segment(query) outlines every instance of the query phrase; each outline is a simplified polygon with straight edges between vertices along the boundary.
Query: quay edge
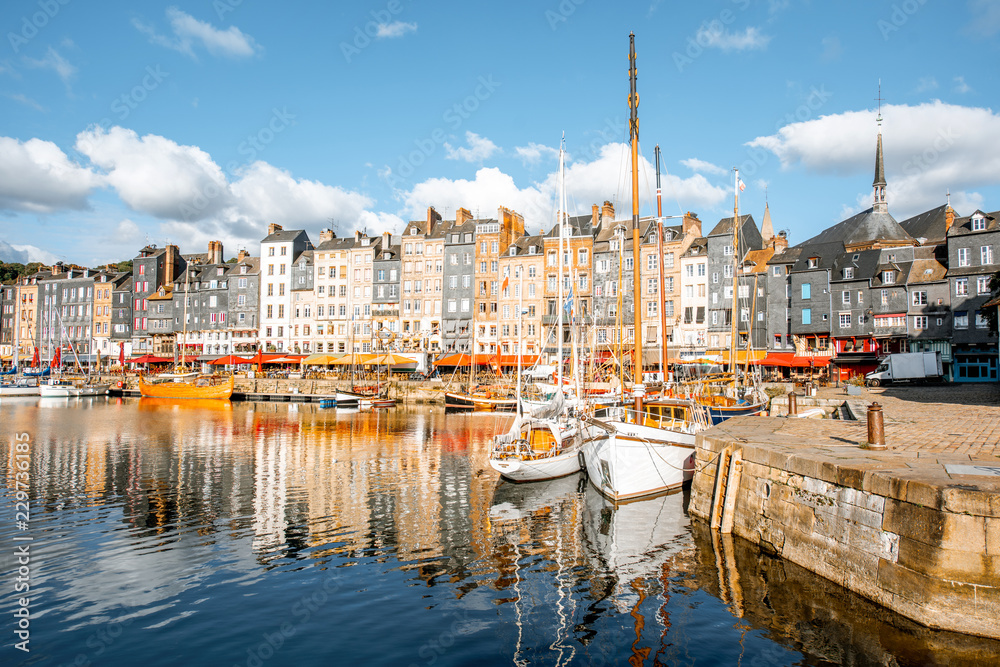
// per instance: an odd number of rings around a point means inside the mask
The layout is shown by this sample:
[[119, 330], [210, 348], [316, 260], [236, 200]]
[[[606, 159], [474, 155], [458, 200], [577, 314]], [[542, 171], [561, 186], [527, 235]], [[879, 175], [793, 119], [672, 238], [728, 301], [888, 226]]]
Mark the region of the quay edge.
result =
[[[801, 420], [771, 417], [737, 417], [699, 435], [696, 446], [697, 469], [692, 482], [690, 513], [695, 518], [709, 522], [719, 498], [714, 497], [720, 458], [739, 451], [742, 463], [730, 510], [732, 533], [927, 627], [992, 638], [1000, 638], [1000, 477], [948, 475], [946, 464], [1000, 466], [1000, 458], [947, 452], [871, 451], [858, 446], [866, 440], [865, 423], [830, 420]], [[723, 465], [723, 481], [731, 467]], [[723, 482], [718, 495], [727, 493]]]

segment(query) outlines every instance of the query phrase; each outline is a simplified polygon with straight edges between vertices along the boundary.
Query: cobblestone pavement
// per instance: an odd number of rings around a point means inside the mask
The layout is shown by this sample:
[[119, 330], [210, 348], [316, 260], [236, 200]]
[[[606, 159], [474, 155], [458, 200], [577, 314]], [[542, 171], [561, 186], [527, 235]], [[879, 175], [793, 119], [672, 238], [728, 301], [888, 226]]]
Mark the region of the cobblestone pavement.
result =
[[[832, 399], [842, 396], [857, 401], [865, 406], [877, 401], [882, 407], [885, 419], [886, 442], [894, 452], [908, 452], [969, 455], [974, 456], [1000, 456], [1000, 385], [986, 384], [902, 386], [863, 390], [862, 395], [847, 397], [844, 388], [821, 388], [817, 397]], [[860, 424], [865, 425], [864, 416]], [[861, 436], [867, 437], [867, 430]]]

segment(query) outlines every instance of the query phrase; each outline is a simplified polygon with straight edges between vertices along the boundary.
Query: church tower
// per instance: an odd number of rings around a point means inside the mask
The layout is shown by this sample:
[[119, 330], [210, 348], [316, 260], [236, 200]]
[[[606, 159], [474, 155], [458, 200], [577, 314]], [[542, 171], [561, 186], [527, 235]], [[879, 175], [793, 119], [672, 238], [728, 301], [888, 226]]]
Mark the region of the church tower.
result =
[[887, 185], [885, 180], [883, 158], [881, 129], [882, 117], [880, 111], [880, 107], [881, 99], [879, 90], [879, 111], [877, 116], [878, 132], [875, 165], [875, 173], [873, 185], [873, 211], [877, 213], [887, 213], [886, 190]]

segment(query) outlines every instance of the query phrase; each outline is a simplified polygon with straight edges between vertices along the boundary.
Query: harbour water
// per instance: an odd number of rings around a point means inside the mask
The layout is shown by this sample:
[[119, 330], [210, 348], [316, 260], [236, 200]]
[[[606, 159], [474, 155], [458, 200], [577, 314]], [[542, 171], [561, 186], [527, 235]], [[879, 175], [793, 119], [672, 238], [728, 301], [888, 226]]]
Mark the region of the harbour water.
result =
[[[0, 403], [0, 473], [4, 480], [0, 511], [3, 577], [0, 616], [4, 622], [0, 664], [49, 665], [494, 665], [681, 665], [984, 664], [983, 657], [1000, 656], [1000, 643], [924, 629], [739, 541], [721, 539], [688, 520], [683, 492], [613, 508], [579, 476], [532, 485], [499, 484], [485, 457], [490, 437], [507, 425], [510, 415], [447, 414], [439, 407], [413, 407], [378, 413], [321, 409], [312, 404], [96, 399], [6, 399]], [[19, 597], [30, 597], [30, 653], [15, 649]], [[14, 593], [19, 570], [15, 548], [30, 544], [29, 593]], [[27, 481], [30, 520], [17, 516], [17, 480]]]

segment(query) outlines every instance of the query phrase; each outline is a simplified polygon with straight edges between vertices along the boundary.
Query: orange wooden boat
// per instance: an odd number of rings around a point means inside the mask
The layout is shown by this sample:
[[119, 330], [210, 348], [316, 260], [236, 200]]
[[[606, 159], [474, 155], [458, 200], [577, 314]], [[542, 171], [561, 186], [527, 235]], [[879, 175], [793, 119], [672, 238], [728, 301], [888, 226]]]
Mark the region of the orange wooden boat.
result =
[[159, 398], [198, 399], [229, 399], [233, 393], [235, 381], [233, 375], [226, 378], [214, 376], [199, 376], [189, 381], [169, 381], [152, 383], [140, 376], [139, 381], [139, 389], [142, 397]]

